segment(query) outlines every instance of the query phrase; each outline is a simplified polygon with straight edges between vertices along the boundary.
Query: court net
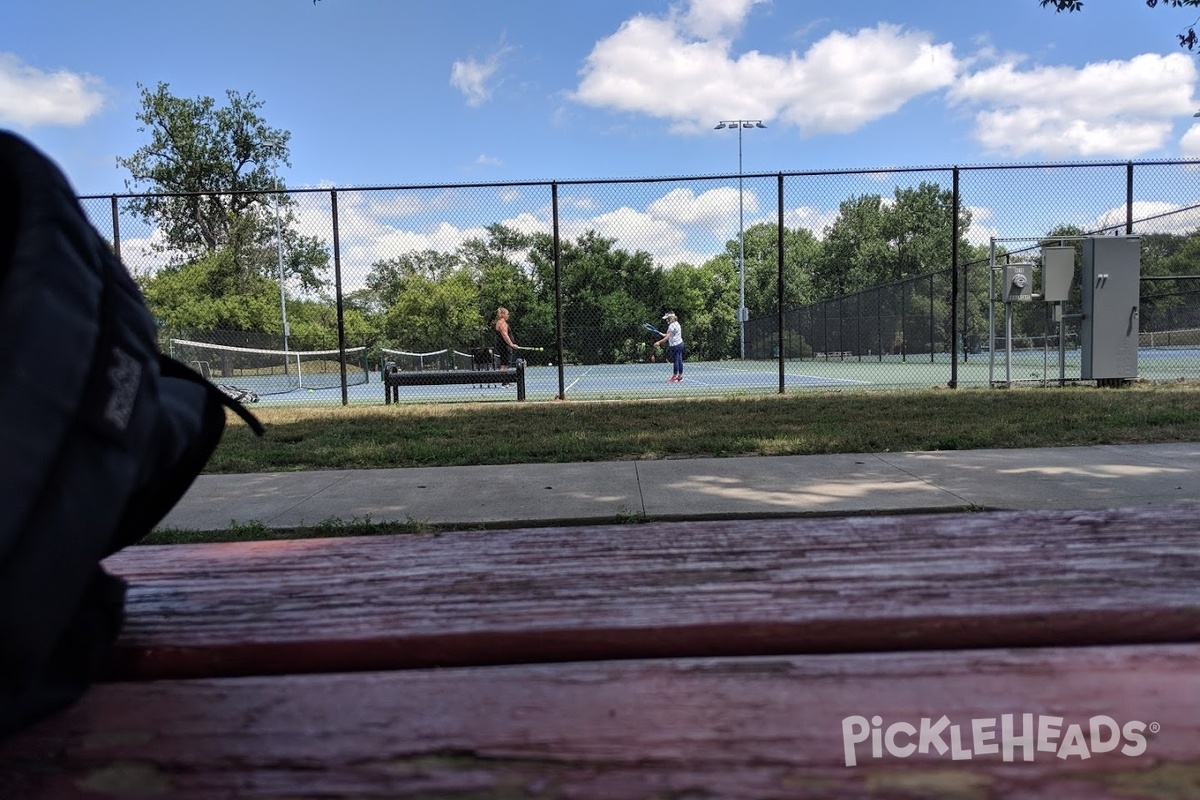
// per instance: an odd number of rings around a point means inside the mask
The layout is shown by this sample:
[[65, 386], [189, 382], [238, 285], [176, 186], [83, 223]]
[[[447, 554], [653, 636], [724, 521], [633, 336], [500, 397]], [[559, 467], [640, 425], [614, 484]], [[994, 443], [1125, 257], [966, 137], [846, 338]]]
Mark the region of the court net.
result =
[[279, 394], [305, 389], [313, 390], [334, 388], [342, 386], [342, 367], [344, 363], [347, 386], [365, 384], [368, 380], [366, 347], [355, 347], [344, 350], [292, 351], [246, 348], [178, 339], [170, 339], [170, 354], [176, 359], [190, 366], [213, 383], [232, 386], [259, 394]]
[[1175, 349], [1184, 348], [1191, 349], [1200, 346], [1200, 328], [1183, 329], [1162, 331], [1139, 331], [1139, 349], [1165, 349], [1170, 348]]
[[445, 349], [421, 353], [385, 348], [381, 348], [381, 362], [385, 364], [391, 361], [399, 370], [406, 371], [471, 369], [475, 368], [475, 359], [472, 354], [450, 349]]

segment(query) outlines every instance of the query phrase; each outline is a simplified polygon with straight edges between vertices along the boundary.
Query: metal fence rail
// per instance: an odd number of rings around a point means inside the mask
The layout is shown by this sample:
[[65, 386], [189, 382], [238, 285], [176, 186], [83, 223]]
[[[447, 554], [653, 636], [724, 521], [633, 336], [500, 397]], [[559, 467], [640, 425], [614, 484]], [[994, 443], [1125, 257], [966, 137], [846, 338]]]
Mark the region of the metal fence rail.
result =
[[[1189, 277], [1200, 254], [1200, 214], [1194, 171], [1200, 160], [843, 170], [641, 179], [305, 189], [258, 196], [245, 213], [258, 220], [257, 237], [231, 238], [204, 252], [170, 247], [162, 222], [132, 212], [133, 195], [84, 196], [84, 209], [141, 283], [160, 322], [164, 352], [172, 339], [290, 352], [366, 347], [366, 384], [271, 394], [263, 403], [381, 403], [380, 371], [387, 351], [462, 353], [453, 363], [467, 369], [498, 342], [491, 325], [496, 307], [505, 306], [524, 362], [530, 400], [788, 392], [818, 389], [990, 385], [989, 354], [1002, 347], [1016, 355], [1022, 381], [1047, 383], [1057, 377], [1057, 329], [1044, 302], [1015, 306], [1012, 343], [989, 336], [989, 241], [998, 237], [1124, 234], [1144, 237], [1140, 375], [1153, 381], [1200, 377], [1200, 281]], [[685, 341], [685, 382], [668, 383], [667, 357], [645, 325], [662, 326], [665, 309], [679, 314]], [[486, 384], [462, 383], [406, 395], [418, 401], [482, 401], [512, 399]], [[1068, 329], [1066, 348], [1078, 379], [1078, 332]], [[1037, 260], [1035, 248], [1004, 257]], [[737, 319], [743, 292], [748, 319]], [[1077, 290], [1067, 310], [1079, 311]]]

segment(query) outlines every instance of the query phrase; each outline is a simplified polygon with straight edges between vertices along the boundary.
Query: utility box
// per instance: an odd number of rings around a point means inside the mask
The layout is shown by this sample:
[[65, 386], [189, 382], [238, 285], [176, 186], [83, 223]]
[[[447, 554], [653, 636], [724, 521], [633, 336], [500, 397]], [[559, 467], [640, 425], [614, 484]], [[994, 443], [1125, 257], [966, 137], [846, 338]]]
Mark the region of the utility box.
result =
[[1042, 278], [1043, 288], [1042, 297], [1043, 301], [1065, 303], [1068, 299], [1075, 272], [1075, 248], [1068, 246], [1042, 247]]
[[1081, 286], [1082, 323], [1080, 332], [1081, 350], [1081, 378], [1087, 380], [1133, 379], [1137, 377], [1140, 291], [1140, 237], [1088, 237], [1083, 240], [1083, 268]]
[[1002, 301], [1006, 303], [1013, 302], [1024, 302], [1033, 300], [1033, 284], [1032, 273], [1033, 265], [1025, 263], [1005, 265], [1003, 271]]

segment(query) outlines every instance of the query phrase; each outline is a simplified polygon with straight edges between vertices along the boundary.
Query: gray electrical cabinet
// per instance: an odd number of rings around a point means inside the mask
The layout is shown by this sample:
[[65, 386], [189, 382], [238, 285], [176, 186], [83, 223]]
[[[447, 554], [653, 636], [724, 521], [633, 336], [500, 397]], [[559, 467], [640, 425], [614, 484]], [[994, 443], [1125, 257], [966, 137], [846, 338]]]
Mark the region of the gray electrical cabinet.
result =
[[1049, 302], [1068, 302], [1075, 271], [1075, 248], [1068, 246], [1043, 246], [1041, 252], [1043, 261], [1042, 266], [1043, 289], [1042, 300]]
[[1083, 266], [1081, 286], [1082, 323], [1080, 332], [1081, 350], [1081, 378], [1085, 380], [1100, 380], [1133, 379], [1137, 377], [1140, 289], [1140, 239], [1136, 237], [1088, 237], [1083, 240]]

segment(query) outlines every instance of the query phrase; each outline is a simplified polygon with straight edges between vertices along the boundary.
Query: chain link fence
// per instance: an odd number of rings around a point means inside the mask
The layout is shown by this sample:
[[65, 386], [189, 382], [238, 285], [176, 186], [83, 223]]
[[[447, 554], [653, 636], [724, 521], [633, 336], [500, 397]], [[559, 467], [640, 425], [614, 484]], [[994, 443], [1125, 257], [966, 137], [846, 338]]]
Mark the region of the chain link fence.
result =
[[[293, 190], [251, 195], [111, 195], [80, 198], [88, 215], [139, 281], [160, 326], [161, 348], [223, 385], [252, 392], [262, 403], [382, 404], [387, 370], [428, 372], [428, 384], [401, 387], [401, 401], [508, 401], [513, 395], [490, 374], [506, 360], [523, 359], [529, 400], [594, 399], [769, 393], [832, 389], [1003, 385], [1080, 381], [1079, 272], [1060, 325], [1051, 303], [999, 303], [993, 274], [1007, 263], [1039, 264], [1041, 244], [1062, 236], [1133, 235], [1141, 238], [1139, 377], [1152, 380], [1200, 379], [1200, 215], [1193, 160], [826, 171], [627, 180]], [[684, 382], [671, 383], [665, 314], [677, 313], [684, 343]], [[487, 381], [438, 383], [442, 373], [490, 370]], [[503, 306], [516, 349], [509, 356], [494, 323]], [[172, 224], [179, 217], [218, 220], [203, 230]]]

